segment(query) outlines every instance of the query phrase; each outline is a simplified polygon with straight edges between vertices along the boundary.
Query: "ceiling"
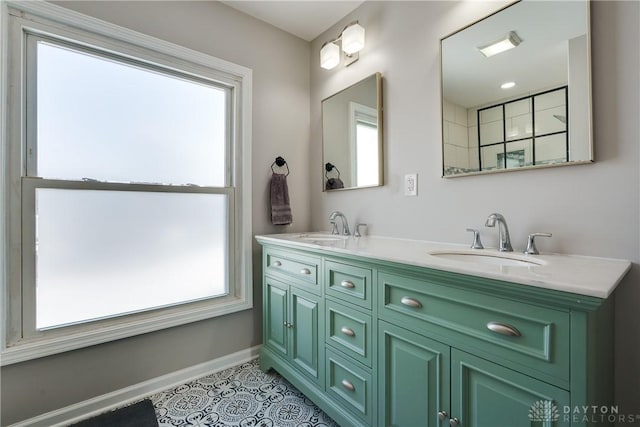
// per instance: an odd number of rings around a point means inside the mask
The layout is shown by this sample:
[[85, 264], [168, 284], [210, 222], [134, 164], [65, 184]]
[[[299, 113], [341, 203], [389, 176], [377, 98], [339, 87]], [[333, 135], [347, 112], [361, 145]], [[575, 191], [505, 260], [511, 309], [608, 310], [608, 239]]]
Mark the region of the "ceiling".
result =
[[365, 0], [291, 0], [287, 1], [273, 0], [222, 0], [221, 2], [231, 7], [272, 25], [301, 38], [307, 41], [313, 40], [345, 16], [362, 4]]
[[[567, 84], [568, 70], [568, 41], [586, 34], [588, 18], [585, 2], [571, 1], [548, 2], [544, 1], [524, 1], [515, 4], [443, 40], [442, 44], [443, 72], [443, 90], [446, 98], [456, 104], [467, 108], [474, 107], [498, 100]], [[515, 31], [523, 41], [519, 47], [486, 59], [478, 50], [477, 46], [487, 44], [510, 32]], [[516, 87], [510, 91], [500, 90], [500, 84], [510, 81], [516, 82]]]

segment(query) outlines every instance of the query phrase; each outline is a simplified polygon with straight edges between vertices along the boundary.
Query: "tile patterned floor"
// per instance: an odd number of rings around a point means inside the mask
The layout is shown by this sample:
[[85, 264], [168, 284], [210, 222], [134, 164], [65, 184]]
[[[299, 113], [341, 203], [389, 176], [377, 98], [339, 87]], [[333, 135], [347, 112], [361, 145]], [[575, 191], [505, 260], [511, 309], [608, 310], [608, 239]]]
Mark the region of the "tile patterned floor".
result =
[[149, 397], [154, 405], [160, 427], [186, 426], [209, 427], [225, 427], [229, 426], [248, 427], [339, 427], [336, 423], [287, 381], [275, 372], [264, 373], [259, 369], [257, 360], [253, 360], [154, 395]]

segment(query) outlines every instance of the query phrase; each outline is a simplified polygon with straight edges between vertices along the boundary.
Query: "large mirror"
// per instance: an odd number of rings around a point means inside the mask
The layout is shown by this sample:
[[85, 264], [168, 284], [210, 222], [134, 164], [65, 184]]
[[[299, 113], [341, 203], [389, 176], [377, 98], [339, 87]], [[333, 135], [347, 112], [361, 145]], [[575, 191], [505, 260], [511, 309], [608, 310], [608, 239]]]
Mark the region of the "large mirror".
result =
[[376, 73], [345, 89], [327, 98], [322, 101], [323, 170], [323, 191], [379, 186], [383, 185], [382, 170], [382, 126], [381, 73]]
[[443, 177], [451, 177], [472, 174], [593, 162], [591, 107], [589, 4], [585, 1], [548, 1], [522, 0], [441, 40], [443, 161]]

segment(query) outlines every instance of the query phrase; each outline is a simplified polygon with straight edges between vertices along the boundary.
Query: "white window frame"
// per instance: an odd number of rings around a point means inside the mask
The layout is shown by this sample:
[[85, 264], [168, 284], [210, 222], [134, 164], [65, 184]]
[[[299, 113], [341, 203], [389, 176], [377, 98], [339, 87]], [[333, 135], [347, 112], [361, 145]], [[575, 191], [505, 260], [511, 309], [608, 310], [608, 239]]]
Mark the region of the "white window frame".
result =
[[[1, 1], [0, 6], [0, 78], [0, 107], [1, 111], [0, 156], [2, 167], [0, 175], [0, 236], [2, 240], [0, 251], [0, 308], [3, 314], [1, 320], [0, 365], [6, 365], [192, 322], [252, 308], [251, 150], [252, 71], [247, 68], [41, 1]], [[32, 103], [27, 103], [24, 65], [27, 33], [65, 40], [122, 56], [167, 70], [188, 74], [198, 79], [208, 80], [227, 87], [231, 94], [230, 141], [227, 177], [228, 183], [223, 187], [172, 186], [139, 184], [130, 184], [52, 180], [28, 176], [26, 158], [29, 129], [27, 121]], [[28, 307], [36, 302], [23, 299], [35, 297], [26, 287], [35, 280], [23, 271], [22, 264], [34, 266], [28, 243], [34, 234], [33, 199], [36, 188], [66, 188], [223, 194], [228, 197], [230, 209], [228, 214], [230, 250], [229, 293], [221, 297], [45, 331], [34, 331], [33, 323], [22, 318], [32, 316]]]
[[360, 185], [357, 181], [358, 172], [357, 151], [358, 150], [357, 133], [357, 127], [360, 122], [376, 128], [380, 132], [378, 124], [378, 110], [369, 106], [352, 101], [348, 103], [348, 135], [351, 163], [351, 181], [356, 187]]

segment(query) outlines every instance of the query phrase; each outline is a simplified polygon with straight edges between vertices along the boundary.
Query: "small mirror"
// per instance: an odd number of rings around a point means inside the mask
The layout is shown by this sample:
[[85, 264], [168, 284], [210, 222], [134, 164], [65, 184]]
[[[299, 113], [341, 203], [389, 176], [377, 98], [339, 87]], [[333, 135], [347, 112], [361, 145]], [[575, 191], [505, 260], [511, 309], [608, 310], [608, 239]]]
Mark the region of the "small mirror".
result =
[[323, 191], [379, 186], [383, 185], [382, 172], [382, 126], [381, 73], [376, 73], [322, 101], [323, 167]]
[[443, 159], [443, 177], [583, 163], [593, 161], [590, 90], [589, 4], [585, 1], [552, 2], [529, 0], [522, 0], [441, 40]]

